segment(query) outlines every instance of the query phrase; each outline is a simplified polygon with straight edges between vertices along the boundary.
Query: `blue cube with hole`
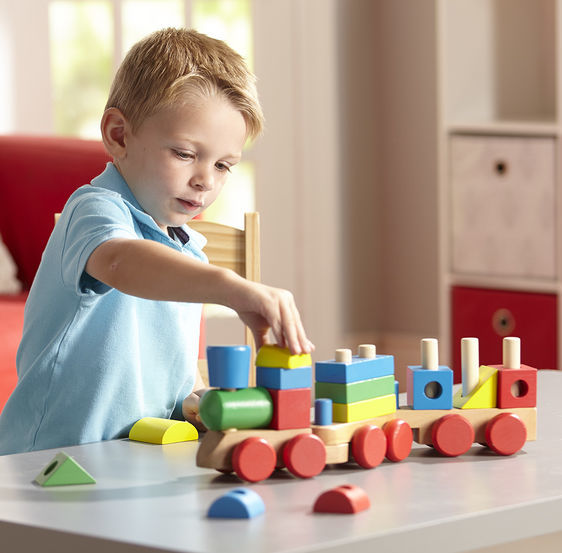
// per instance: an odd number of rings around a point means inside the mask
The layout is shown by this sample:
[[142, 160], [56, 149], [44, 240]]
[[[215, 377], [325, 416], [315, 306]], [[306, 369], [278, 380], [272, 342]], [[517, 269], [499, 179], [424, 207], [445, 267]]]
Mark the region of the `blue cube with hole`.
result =
[[240, 389], [248, 387], [249, 380], [250, 358], [250, 347], [246, 345], [235, 346], [207, 346], [207, 360], [210, 386], [225, 389]]
[[452, 409], [453, 389], [453, 372], [449, 367], [443, 366], [439, 366], [437, 370], [426, 369], [420, 366], [407, 366], [407, 404], [414, 409], [423, 410], [441, 410]]

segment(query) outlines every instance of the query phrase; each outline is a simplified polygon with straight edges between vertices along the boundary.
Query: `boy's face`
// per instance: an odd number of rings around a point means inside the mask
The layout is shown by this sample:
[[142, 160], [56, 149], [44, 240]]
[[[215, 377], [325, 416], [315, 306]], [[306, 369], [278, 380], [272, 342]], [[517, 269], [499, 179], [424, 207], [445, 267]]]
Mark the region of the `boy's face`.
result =
[[230, 168], [240, 161], [247, 133], [244, 117], [225, 98], [218, 96], [204, 97], [196, 96], [186, 104], [163, 109], [145, 120], [136, 133], [125, 132], [125, 155], [115, 162], [137, 200], [145, 211], [154, 218], [159, 227], [165, 231], [167, 226], [179, 226], [186, 223], [213, 203], [224, 185]]

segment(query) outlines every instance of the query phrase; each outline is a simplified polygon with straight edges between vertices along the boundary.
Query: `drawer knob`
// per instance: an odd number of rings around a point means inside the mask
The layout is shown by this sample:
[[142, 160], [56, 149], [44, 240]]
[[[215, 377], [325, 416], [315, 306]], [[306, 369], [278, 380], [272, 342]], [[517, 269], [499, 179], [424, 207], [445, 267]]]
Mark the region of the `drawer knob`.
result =
[[506, 174], [508, 170], [508, 164], [506, 161], [502, 160], [497, 160], [494, 164], [494, 169], [496, 174], [500, 176], [502, 176]]
[[492, 326], [497, 335], [504, 337], [511, 334], [515, 327], [515, 319], [513, 315], [509, 309], [505, 308], [500, 308], [496, 310], [492, 316]]

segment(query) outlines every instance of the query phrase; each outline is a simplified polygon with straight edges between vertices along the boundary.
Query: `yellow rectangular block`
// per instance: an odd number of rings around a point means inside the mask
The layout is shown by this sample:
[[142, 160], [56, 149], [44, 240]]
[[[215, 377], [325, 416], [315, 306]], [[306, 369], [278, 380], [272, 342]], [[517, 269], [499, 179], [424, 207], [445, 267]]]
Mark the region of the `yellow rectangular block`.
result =
[[353, 422], [372, 418], [392, 413], [396, 411], [396, 397], [394, 393], [376, 398], [347, 404], [337, 403], [333, 403], [333, 422]]

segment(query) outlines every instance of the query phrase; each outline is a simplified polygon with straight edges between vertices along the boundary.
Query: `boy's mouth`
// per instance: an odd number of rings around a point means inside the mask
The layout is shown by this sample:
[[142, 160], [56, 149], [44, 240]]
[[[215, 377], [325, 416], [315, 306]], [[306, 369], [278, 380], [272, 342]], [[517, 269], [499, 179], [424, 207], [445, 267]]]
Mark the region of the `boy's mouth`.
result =
[[178, 201], [184, 209], [188, 212], [199, 210], [203, 205], [201, 202], [199, 202], [192, 200], [186, 200], [179, 198], [177, 198]]

